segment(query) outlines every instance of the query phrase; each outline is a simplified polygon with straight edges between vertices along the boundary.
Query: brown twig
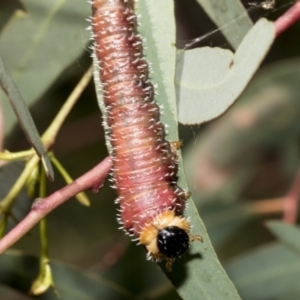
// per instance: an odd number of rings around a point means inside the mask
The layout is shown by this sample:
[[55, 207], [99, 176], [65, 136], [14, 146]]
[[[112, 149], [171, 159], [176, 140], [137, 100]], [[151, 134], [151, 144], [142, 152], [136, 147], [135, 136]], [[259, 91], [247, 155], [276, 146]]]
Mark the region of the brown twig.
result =
[[287, 194], [284, 198], [283, 216], [283, 220], [288, 223], [293, 224], [295, 224], [297, 219], [297, 215], [299, 202], [300, 192], [300, 168], [299, 166], [297, 173], [293, 182]]
[[249, 211], [254, 214], [259, 215], [266, 215], [282, 213], [284, 206], [284, 198], [277, 198], [275, 199], [267, 199], [253, 202], [250, 204], [246, 206], [248, 211]]
[[299, 20], [300, 20], [300, 0], [298, 0], [295, 4], [280, 17], [275, 21], [275, 28], [276, 36], [278, 36], [283, 32], [290, 27]]
[[296, 175], [293, 181], [289, 190], [285, 196], [279, 198], [262, 200], [252, 203], [247, 206], [247, 210], [252, 213], [261, 215], [262, 214], [272, 214], [283, 213], [283, 219], [286, 223], [295, 224], [297, 219], [297, 215], [300, 198], [300, 167], [299, 167]]
[[94, 187], [98, 184], [99, 188], [108, 174], [111, 168], [111, 158], [107, 157], [100, 163], [95, 167], [80, 177], [70, 184], [55, 192], [49, 196], [42, 199], [37, 199], [32, 206], [31, 210], [23, 220], [0, 240], [0, 254], [1, 254], [10, 247], [23, 236], [48, 214], [57, 207], [78, 193], [87, 189]]
[[[0, 152], [2, 152], [4, 147], [5, 128], [5, 122], [2, 108], [0, 105]], [[0, 166], [1, 166], [5, 164], [5, 162], [0, 160]]]
[[[90, 81], [92, 77], [93, 73], [92, 72], [92, 65], [87, 72], [83, 76], [70, 95], [67, 99], [58, 113], [42, 137], [42, 140], [46, 149], [48, 150], [52, 148], [59, 130], [66, 118], [69, 114], [71, 110]], [[39, 162], [39, 157], [36, 155], [31, 155], [23, 171], [20, 175], [17, 180], [12, 187], [9, 192], [0, 202], [0, 212], [4, 213], [8, 213], [15, 200], [17, 195], [26, 182], [30, 174]], [[15, 154], [8, 153], [8, 155], [15, 159], [17, 158]], [[2, 153], [1, 157], [6, 156], [3, 153]]]

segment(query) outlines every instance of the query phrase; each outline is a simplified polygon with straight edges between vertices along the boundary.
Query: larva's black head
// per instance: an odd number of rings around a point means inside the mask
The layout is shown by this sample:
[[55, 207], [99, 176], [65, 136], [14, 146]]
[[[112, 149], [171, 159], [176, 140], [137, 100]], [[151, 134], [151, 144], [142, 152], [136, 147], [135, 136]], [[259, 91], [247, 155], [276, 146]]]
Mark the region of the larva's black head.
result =
[[168, 226], [158, 232], [157, 239], [157, 246], [160, 252], [169, 258], [173, 259], [181, 255], [185, 252], [186, 252], [189, 247], [189, 237], [186, 231], [183, 229], [179, 227], [175, 226]]

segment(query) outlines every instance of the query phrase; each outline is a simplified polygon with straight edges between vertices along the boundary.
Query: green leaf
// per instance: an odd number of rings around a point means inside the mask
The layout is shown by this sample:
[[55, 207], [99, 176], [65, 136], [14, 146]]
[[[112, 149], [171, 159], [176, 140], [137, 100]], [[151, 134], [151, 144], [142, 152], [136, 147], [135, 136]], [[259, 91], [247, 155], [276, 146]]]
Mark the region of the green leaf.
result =
[[[297, 141], [300, 130], [299, 122], [300, 114], [300, 102], [298, 96], [300, 92], [299, 80], [300, 74], [300, 58], [286, 59], [263, 68], [255, 76], [238, 101], [230, 110], [214, 123], [210, 129], [202, 132], [196, 137], [197, 143], [193, 142], [184, 152], [185, 171], [191, 187], [194, 200], [202, 203], [221, 202], [231, 202], [239, 200], [245, 189], [253, 179], [257, 182], [257, 168], [261, 168], [262, 155], [271, 148], [279, 151], [283, 168], [280, 172], [286, 178], [292, 178], [296, 171], [299, 158], [299, 153]], [[256, 187], [251, 193], [261, 192], [260, 187]], [[245, 118], [245, 114], [252, 118]], [[274, 182], [277, 188], [278, 183]]]
[[242, 4], [239, 0], [197, 0], [197, 1], [217, 26], [219, 27], [223, 34], [234, 49], [236, 49], [246, 34], [250, 29], [252, 27], [252, 23], [249, 17]]
[[[176, 102], [173, 100], [176, 98], [174, 86], [176, 51], [175, 44], [176, 32], [174, 16], [173, 12], [174, 8], [172, 1], [163, 1], [159, 4], [154, 1], [146, 1], [144, 0], [139, 2], [137, 13], [142, 15], [140, 22], [139, 32], [145, 40], [144, 53], [150, 63], [152, 69], [150, 74], [153, 84], [157, 84], [156, 91], [157, 93], [156, 100], [163, 105], [166, 114], [163, 114], [162, 119], [165, 122], [170, 126], [170, 136], [175, 135], [171, 138], [177, 137], [177, 111]], [[173, 132], [173, 127], [176, 130]]]
[[295, 299], [300, 299], [300, 287], [299, 283], [300, 271], [300, 262], [299, 257], [294, 252], [283, 246], [278, 244], [271, 246], [257, 249], [236, 259], [229, 264], [226, 269], [229, 275], [235, 284], [243, 300], [262, 300], [271, 299], [275, 300], [280, 299], [286, 299], [290, 300]]
[[[114, 283], [93, 274], [77, 268], [69, 266], [56, 262], [52, 262], [51, 265], [56, 287], [62, 299], [82, 300], [109, 299], [134, 299], [133, 295], [128, 291]], [[4, 284], [23, 292], [24, 293], [28, 293], [32, 282], [38, 272], [39, 263], [39, 259], [36, 257], [22, 255], [19, 251], [10, 250], [0, 257], [0, 263], [1, 267], [0, 272], [0, 283]], [[53, 291], [50, 290], [45, 294], [35, 299], [53, 300], [57, 300], [57, 298]]]
[[298, 255], [300, 254], [300, 229], [299, 227], [288, 224], [281, 221], [267, 221], [266, 225], [271, 232], [282, 242], [286, 245], [292, 248], [297, 251]]
[[275, 37], [274, 24], [264, 19], [260, 19], [246, 36], [234, 55], [231, 51], [218, 48], [211, 48], [207, 47], [188, 50], [184, 52], [182, 61], [178, 65], [178, 69], [176, 73], [176, 82], [178, 102], [179, 117], [179, 121], [184, 124], [199, 124], [217, 117], [226, 111], [243, 91], [262, 61], [269, 49]]
[[[175, 64], [175, 52], [174, 43], [175, 37], [174, 14], [173, 1], [165, 1], [155, 2], [151, 0], [144, 0], [138, 2], [138, 14], [142, 15], [139, 30], [141, 34], [145, 39], [145, 53], [146, 57], [151, 63], [153, 81], [158, 85], [156, 89], [158, 94], [156, 100], [165, 107], [162, 117], [163, 122], [169, 126], [168, 135], [168, 139], [172, 141], [178, 141], [178, 125], [176, 115], [176, 104], [174, 80]], [[240, 299], [233, 285], [220, 264], [208, 237], [205, 228], [191, 199], [189, 199], [187, 209], [185, 215], [189, 217], [193, 226], [193, 234], [200, 234], [204, 239], [204, 243], [194, 242], [191, 246], [190, 252], [182, 260], [178, 260], [174, 263], [172, 272], [164, 271], [176, 288], [180, 296], [184, 299], [201, 299], [224, 300], [225, 298], [233, 300]], [[180, 159], [179, 185], [187, 191], [187, 185], [183, 171], [182, 162]], [[96, 89], [99, 105], [103, 109], [102, 95], [100, 91]], [[96, 88], [99, 81], [97, 70], [95, 76]], [[94, 64], [98, 63], [94, 57]]]
[[[0, 39], [0, 54], [8, 70], [19, 89], [28, 106], [33, 104], [71, 63], [82, 54], [89, 38], [89, 34], [85, 29], [88, 25], [85, 19], [90, 13], [90, 8], [85, 1], [79, 0], [56, 0], [52, 1], [42, 0], [38, 1], [34, 0], [24, 0], [23, 3], [26, 11], [17, 10], [1, 32]], [[0, 99], [4, 108], [6, 132], [10, 132], [16, 120], [11, 109], [7, 104], [6, 96], [0, 92]]]
[[10, 101], [12, 107], [27, 138], [30, 143], [35, 150], [38, 155], [42, 160], [48, 177], [53, 181], [54, 179], [54, 173], [48, 156], [43, 144], [42, 143], [38, 132], [31, 115], [18, 89], [10, 75], [7, 71], [0, 56], [0, 84], [3, 90], [6, 94]]
[[[158, 83], [158, 92], [157, 101], [164, 105], [164, 113], [161, 119], [170, 126], [168, 135], [168, 139], [174, 141], [179, 140], [178, 135], [178, 127], [174, 109], [175, 105], [170, 103], [176, 103], [174, 89], [174, 73], [173, 73], [175, 62], [174, 52], [175, 50], [172, 42], [175, 37], [173, 6], [170, 1], [168, 5], [164, 2], [159, 3], [151, 1], [140, 1], [141, 25], [140, 31], [146, 38], [146, 49], [145, 53], [148, 59], [152, 64], [153, 73], [155, 76], [155, 82]], [[190, 217], [193, 228], [193, 234], [200, 234], [204, 239], [204, 243], [194, 242], [191, 246], [190, 253], [181, 260], [177, 260], [174, 264], [172, 272], [164, 271], [176, 288], [178, 292], [183, 299], [211, 299], [215, 300], [220, 299], [240, 299], [236, 291], [219, 262], [217, 257], [211, 244], [205, 228], [191, 199], [189, 199], [187, 209], [185, 215]], [[180, 160], [179, 185], [186, 190], [188, 190], [183, 169], [182, 161]], [[167, 56], [162, 58], [162, 54]], [[170, 34], [167, 38], [166, 33]], [[165, 71], [167, 75], [163, 75]], [[165, 89], [164, 84], [167, 84]]]

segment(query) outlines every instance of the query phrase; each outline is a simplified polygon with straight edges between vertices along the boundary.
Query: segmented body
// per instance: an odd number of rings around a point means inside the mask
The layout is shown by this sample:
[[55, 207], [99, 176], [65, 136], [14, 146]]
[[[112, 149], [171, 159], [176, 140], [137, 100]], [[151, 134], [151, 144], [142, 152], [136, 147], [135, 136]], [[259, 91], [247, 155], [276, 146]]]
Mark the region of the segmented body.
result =
[[174, 216], [181, 216], [184, 210], [186, 195], [181, 188], [177, 186], [177, 158], [165, 136], [165, 128], [160, 119], [160, 108], [154, 100], [154, 89], [148, 77], [149, 67], [143, 55], [142, 41], [137, 32], [137, 18], [134, 12], [134, 1], [128, 0], [93, 0], [93, 9], [92, 28], [94, 33], [95, 47], [94, 52], [99, 63], [99, 73], [103, 92], [107, 126], [112, 148], [113, 168], [113, 175], [121, 209], [121, 221], [126, 231], [138, 238], [144, 229], [155, 220], [163, 213], [167, 211], [175, 212]]

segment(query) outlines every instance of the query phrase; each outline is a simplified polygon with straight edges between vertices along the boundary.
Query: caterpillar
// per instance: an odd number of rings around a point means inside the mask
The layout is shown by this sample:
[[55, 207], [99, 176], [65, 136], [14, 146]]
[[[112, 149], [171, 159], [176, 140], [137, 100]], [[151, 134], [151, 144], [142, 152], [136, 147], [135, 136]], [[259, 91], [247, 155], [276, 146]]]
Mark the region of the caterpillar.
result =
[[142, 40], [137, 30], [137, 17], [134, 11], [134, 0], [92, 0], [92, 28], [94, 42], [94, 59], [97, 63], [95, 76], [100, 78], [103, 97], [102, 106], [105, 112], [104, 121], [108, 139], [112, 150], [110, 154], [113, 160], [113, 181], [119, 197], [116, 202], [120, 204], [120, 215], [118, 219], [126, 233], [137, 239], [148, 251], [147, 257], [158, 261], [167, 260], [167, 265], [171, 266], [174, 259], [187, 251], [192, 240], [202, 240], [201, 236], [192, 236], [190, 232], [191, 226], [189, 220], [183, 216], [186, 200], [190, 194], [183, 191], [177, 184], [178, 163], [177, 150], [180, 146], [179, 142], [170, 143], [166, 139], [165, 126], [160, 120], [160, 108], [154, 99], [155, 94], [153, 85], [149, 79], [149, 66], [143, 54]]

